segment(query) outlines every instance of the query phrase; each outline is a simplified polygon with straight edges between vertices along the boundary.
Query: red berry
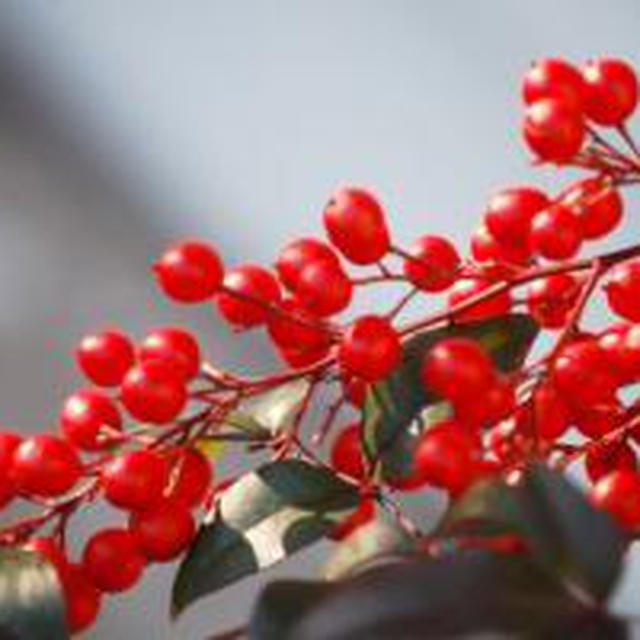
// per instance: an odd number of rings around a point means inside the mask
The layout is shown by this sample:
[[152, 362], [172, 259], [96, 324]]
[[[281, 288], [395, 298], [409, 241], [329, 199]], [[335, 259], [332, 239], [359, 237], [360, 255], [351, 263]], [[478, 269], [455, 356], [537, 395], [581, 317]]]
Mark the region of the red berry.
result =
[[122, 427], [122, 420], [118, 409], [114, 402], [103, 392], [92, 389], [81, 389], [74, 393], [65, 400], [60, 416], [60, 425], [65, 435], [76, 447], [89, 451], [98, 451], [107, 448], [117, 441], [117, 436], [112, 432], [120, 432]]
[[527, 108], [523, 126], [523, 132], [526, 143], [542, 160], [560, 163], [568, 161], [580, 151], [585, 135], [585, 126], [581, 112], [574, 107], [560, 100], [554, 99], [543, 99], [535, 102]]
[[343, 391], [347, 400], [355, 407], [361, 409], [364, 407], [369, 386], [370, 384], [360, 378], [352, 376], [342, 376], [342, 383]]
[[618, 415], [615, 410], [575, 410], [574, 422], [577, 429], [585, 436], [592, 439], [599, 439], [617, 428], [619, 421]]
[[618, 265], [611, 271], [609, 280], [605, 287], [607, 299], [609, 306], [613, 312], [625, 319], [634, 322], [640, 322], [640, 259], [634, 259]]
[[328, 346], [308, 349], [284, 348], [280, 348], [278, 352], [283, 361], [292, 369], [302, 369], [312, 365], [322, 360], [327, 357], [330, 351]]
[[95, 384], [101, 386], [118, 386], [128, 369], [132, 366], [135, 357], [133, 345], [127, 336], [119, 331], [108, 330], [101, 333], [87, 336], [82, 340], [76, 354], [79, 366], [85, 375]]
[[620, 469], [628, 469], [634, 471], [637, 469], [637, 463], [636, 456], [632, 448], [625, 442], [615, 442], [597, 444], [589, 448], [585, 457], [585, 466], [587, 474], [591, 482], [595, 483], [613, 471]]
[[567, 431], [571, 424], [571, 412], [562, 396], [550, 382], [544, 382], [534, 390], [530, 409], [530, 417], [533, 421], [533, 428], [538, 439], [549, 442], [553, 442], [562, 436]]
[[635, 471], [627, 469], [617, 469], [598, 481], [592, 490], [590, 496], [595, 506], [609, 512], [622, 528], [629, 531], [636, 531], [640, 526], [640, 475]]
[[587, 117], [601, 125], [607, 126], [620, 125], [632, 114], [638, 104], [638, 79], [632, 67], [622, 60], [609, 58], [603, 58], [588, 62], [583, 71], [583, 77], [585, 89], [585, 104]]
[[213, 478], [213, 473], [211, 464], [207, 458], [196, 449], [179, 449], [170, 453], [169, 458], [172, 467], [170, 477], [169, 490], [166, 495], [174, 502], [182, 503], [188, 508], [195, 508], [202, 503], [210, 488]]
[[364, 479], [366, 472], [366, 466], [363, 452], [361, 446], [361, 424], [355, 423], [344, 428], [339, 434], [333, 444], [331, 451], [331, 465], [337, 471], [358, 480]]
[[465, 426], [474, 429], [483, 429], [489, 427], [507, 416], [514, 410], [516, 403], [514, 384], [505, 376], [497, 376], [494, 381], [484, 393], [481, 401], [476, 397], [466, 397], [463, 402], [457, 402], [454, 407], [456, 420]]
[[0, 509], [4, 508], [14, 497], [17, 490], [11, 469], [12, 461], [14, 453], [22, 441], [21, 435], [10, 432], [0, 432]]
[[102, 482], [106, 499], [114, 505], [124, 509], [136, 510], [143, 509], [152, 505], [160, 500], [168, 479], [168, 465], [166, 459], [159, 454], [147, 449], [143, 449], [124, 453], [116, 457], [103, 469]]
[[265, 323], [271, 314], [270, 305], [276, 305], [280, 302], [281, 294], [279, 284], [271, 272], [255, 264], [246, 264], [228, 270], [224, 279], [224, 289], [217, 297], [217, 303], [220, 313], [230, 324], [244, 328], [251, 328]]
[[517, 187], [502, 190], [492, 197], [485, 213], [485, 223], [492, 236], [496, 239], [500, 246], [507, 247], [514, 251], [529, 252], [529, 235], [533, 216], [550, 204], [548, 197], [540, 190], [530, 187]]
[[267, 327], [270, 337], [277, 346], [285, 349], [290, 348], [300, 350], [306, 350], [319, 349], [325, 347], [330, 343], [331, 337], [327, 326], [318, 318], [306, 311], [297, 299], [291, 298], [283, 301], [280, 305], [280, 313], [274, 313], [269, 319]]
[[62, 583], [66, 608], [67, 627], [72, 634], [78, 633], [90, 627], [95, 621], [100, 610], [102, 595], [88, 577], [83, 567], [77, 564], [72, 564], [67, 566], [62, 576]]
[[139, 364], [130, 369], [122, 382], [121, 391], [121, 399], [128, 412], [137, 420], [157, 424], [164, 424], [171, 421], [177, 417], [184, 407], [187, 399], [187, 394], [184, 380], [174, 368], [160, 360], [150, 360]]
[[314, 238], [300, 238], [286, 245], [277, 258], [275, 266], [281, 282], [291, 291], [297, 290], [299, 276], [303, 269], [311, 263], [326, 261], [331, 263], [336, 267], [340, 266], [339, 260], [333, 249], [327, 244]]
[[454, 245], [444, 237], [432, 235], [426, 235], [419, 238], [412, 244], [407, 253], [414, 259], [406, 258], [404, 262], [404, 272], [407, 278], [417, 287], [425, 291], [436, 292], [449, 288], [457, 279], [460, 262], [460, 257]]
[[142, 362], [157, 359], [165, 362], [187, 381], [198, 375], [200, 364], [200, 349], [196, 338], [189, 332], [183, 329], [175, 327], [167, 327], [154, 330], [146, 336], [139, 349], [139, 357]]
[[109, 592], [119, 592], [124, 591], [132, 587], [139, 581], [146, 563], [144, 557], [138, 548], [133, 536], [128, 530], [112, 528], [100, 531], [92, 536], [86, 545], [83, 556], [83, 567], [91, 581], [102, 591]]
[[525, 265], [529, 262], [531, 255], [531, 251], [529, 246], [517, 247], [513, 245], [509, 247], [503, 246], [495, 239], [484, 223], [474, 233], [471, 238], [470, 244], [471, 254], [474, 260], [478, 262], [486, 262], [507, 263], [519, 265]]
[[149, 561], [166, 562], [174, 559], [189, 547], [195, 535], [195, 523], [192, 514], [184, 504], [174, 502], [170, 500], [165, 500], [145, 510], [134, 513], [130, 516], [129, 528], [137, 544]]
[[[508, 314], [511, 306], [511, 297], [509, 291], [505, 290], [465, 309], [455, 312], [455, 321], [459, 323], [474, 322], [502, 316]], [[463, 303], [467, 303], [470, 299], [480, 295], [495, 284], [489, 280], [479, 279], [464, 279], [456, 282], [451, 289], [448, 296], [448, 305], [451, 310]]]
[[526, 104], [531, 104], [542, 99], [552, 98], [560, 100], [577, 109], [582, 108], [584, 91], [583, 81], [580, 72], [572, 65], [564, 60], [555, 58], [547, 58], [534, 62], [525, 76], [522, 89], [523, 97]]
[[356, 264], [369, 264], [377, 262], [386, 255], [390, 248], [390, 239], [385, 220], [385, 214], [379, 203], [373, 195], [362, 189], [351, 187], [345, 187], [335, 191], [325, 209], [323, 214], [324, 224], [332, 244], [350, 261]]
[[332, 529], [327, 534], [328, 538], [335, 541], [340, 541], [345, 539], [350, 535], [363, 526], [372, 521], [375, 516], [375, 501], [371, 498], [363, 498], [357, 509], [343, 519], [336, 523]]
[[637, 381], [640, 376], [640, 327], [631, 325], [619, 324], [609, 328], [598, 337], [598, 344], [603, 353], [617, 380], [621, 384], [627, 384]]
[[494, 456], [502, 463], [510, 464], [519, 460], [523, 457], [526, 451], [526, 446], [527, 436], [524, 423], [527, 416], [521, 412], [517, 412], [514, 416], [500, 422], [493, 427], [488, 433], [487, 443], [489, 449]]
[[544, 258], [551, 260], [562, 260], [574, 257], [579, 251], [583, 240], [578, 219], [572, 210], [560, 204], [556, 204], [537, 214], [533, 220], [531, 230], [531, 244], [533, 249]]
[[560, 329], [564, 326], [580, 295], [581, 283], [575, 276], [567, 273], [556, 274], [534, 281], [529, 287], [527, 294], [527, 305], [530, 314], [541, 327], [548, 329]]
[[427, 391], [451, 400], [455, 403], [464, 403], [473, 398], [479, 398], [495, 383], [496, 375], [492, 360], [480, 344], [474, 340], [462, 337], [444, 338], [428, 351], [422, 364], [421, 373], [422, 382]]
[[302, 270], [297, 283], [296, 294], [300, 302], [310, 313], [322, 317], [334, 315], [346, 309], [351, 302], [353, 291], [352, 283], [347, 275], [340, 266], [327, 261], [312, 262]]
[[169, 298], [182, 303], [193, 303], [202, 302], [210, 298], [219, 290], [223, 276], [223, 266], [217, 251], [208, 244], [197, 241], [188, 241], [174, 246], [164, 253], [153, 268], [162, 289]]
[[577, 217], [582, 236], [586, 239], [597, 239], [605, 236], [612, 232], [619, 224], [623, 215], [623, 203], [621, 195], [617, 189], [601, 178], [594, 177], [582, 180], [572, 185], [560, 195], [561, 203], [572, 210]]
[[388, 320], [382, 316], [367, 315], [359, 318], [351, 324], [345, 332], [340, 345], [338, 356], [342, 370], [349, 375], [354, 375], [370, 382], [380, 380], [390, 374], [400, 361], [401, 355], [401, 346], [399, 336]]
[[71, 489], [79, 479], [82, 473], [82, 464], [75, 450], [67, 441], [52, 435], [42, 434], [27, 438], [16, 448], [12, 461], [12, 474], [18, 488], [21, 493], [47, 497], [57, 496], [65, 493]]

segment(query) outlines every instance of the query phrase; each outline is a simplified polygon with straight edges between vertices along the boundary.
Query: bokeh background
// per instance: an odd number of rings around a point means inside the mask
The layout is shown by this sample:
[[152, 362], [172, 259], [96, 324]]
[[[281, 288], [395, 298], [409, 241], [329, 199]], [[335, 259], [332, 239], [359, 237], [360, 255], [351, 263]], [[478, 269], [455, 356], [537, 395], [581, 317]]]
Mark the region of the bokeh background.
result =
[[[558, 189], [563, 179], [532, 167], [519, 139], [519, 77], [533, 58], [554, 53], [579, 61], [604, 52], [639, 62], [640, 2], [636, 0], [437, 1], [433, 0], [264, 0], [126, 0], [2, 0], [0, 10], [0, 422], [26, 431], [52, 428], [58, 404], [78, 380], [69, 352], [85, 330], [115, 323], [138, 335], [150, 324], [179, 321], [204, 333], [211, 357], [223, 363], [267, 364], [269, 357], [254, 337], [233, 344], [209, 307], [174, 309], [157, 297], [147, 265], [173, 237], [202, 234], [219, 244], [228, 263], [252, 259], [269, 262], [290, 234], [319, 231], [319, 213], [330, 189], [342, 181], [372, 185], [384, 200], [400, 243], [424, 232], [446, 232], [462, 243], [478, 220], [488, 194], [498, 186], [525, 180]], [[245, 620], [259, 582], [244, 582], [198, 605], [173, 627], [167, 617], [171, 567], [152, 569], [138, 590], [109, 600], [98, 625], [84, 636], [93, 639], [199, 639]], [[633, 613], [640, 589], [640, 561], [634, 557], [616, 600], [617, 609]], [[313, 574], [321, 557], [313, 550], [266, 575]], [[639, 199], [628, 197], [630, 216], [614, 242], [638, 240]], [[98, 512], [75, 533], [80, 538], [107, 515]]]

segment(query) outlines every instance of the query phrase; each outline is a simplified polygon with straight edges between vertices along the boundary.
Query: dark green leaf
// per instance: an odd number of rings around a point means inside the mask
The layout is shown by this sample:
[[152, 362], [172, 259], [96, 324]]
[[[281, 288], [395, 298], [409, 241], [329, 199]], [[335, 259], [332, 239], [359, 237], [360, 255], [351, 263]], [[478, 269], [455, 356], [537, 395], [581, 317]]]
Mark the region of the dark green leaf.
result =
[[64, 608], [61, 592], [54, 568], [38, 554], [14, 549], [0, 549], [0, 639], [5, 640], [66, 640], [69, 636], [66, 626]]
[[513, 531], [523, 537], [528, 544], [535, 558], [549, 573], [569, 582], [596, 601], [604, 601], [611, 592], [619, 576], [625, 547], [623, 535], [607, 514], [593, 508], [581, 493], [560, 473], [555, 473], [544, 467], [538, 466], [529, 471], [520, 485], [512, 487], [499, 480], [478, 484], [452, 506], [442, 526], [442, 535], [448, 535], [462, 532], [491, 533], [498, 529]]
[[202, 526], [192, 547], [179, 569], [173, 590], [172, 606], [174, 614], [178, 614], [196, 599], [214, 592], [235, 581], [269, 566], [324, 536], [337, 520], [358, 504], [359, 498], [357, 488], [339, 479], [330, 470], [299, 460], [291, 459], [270, 463], [244, 476], [223, 494], [212, 522]]
[[447, 415], [448, 407], [443, 403], [436, 403], [437, 399], [425, 390], [420, 380], [420, 368], [425, 353], [436, 343], [445, 337], [464, 336], [478, 340], [488, 349], [498, 367], [505, 371], [516, 369], [525, 358], [538, 332], [537, 326], [527, 315], [511, 315], [478, 323], [450, 326], [445, 328], [416, 335], [405, 344], [402, 363], [389, 378], [373, 387], [366, 399], [363, 418], [364, 422], [364, 448], [370, 460], [381, 460], [383, 473], [392, 476], [405, 475], [409, 470], [414, 441], [422, 430]]

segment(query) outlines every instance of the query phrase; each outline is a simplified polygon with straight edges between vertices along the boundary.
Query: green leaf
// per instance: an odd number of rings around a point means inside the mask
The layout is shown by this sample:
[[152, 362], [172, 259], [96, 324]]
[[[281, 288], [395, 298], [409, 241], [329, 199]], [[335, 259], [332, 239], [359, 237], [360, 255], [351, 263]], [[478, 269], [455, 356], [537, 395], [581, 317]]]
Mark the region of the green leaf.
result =
[[364, 430], [363, 441], [365, 452], [370, 460], [381, 460], [383, 474], [397, 477], [408, 473], [415, 440], [425, 428], [449, 414], [447, 403], [438, 402], [436, 397], [425, 390], [420, 380], [420, 369], [425, 353], [441, 339], [454, 336], [463, 336], [478, 340], [487, 348], [499, 368], [504, 371], [514, 370], [523, 362], [538, 332], [537, 326], [527, 315], [510, 315], [505, 317], [471, 324], [449, 326], [445, 328], [416, 335], [405, 344], [402, 364], [384, 381], [374, 386], [367, 396], [363, 413]]
[[198, 598], [216, 591], [246, 576], [272, 565], [324, 536], [337, 520], [359, 503], [359, 494], [357, 488], [339, 479], [329, 470], [300, 460], [291, 459], [270, 463], [242, 477], [224, 492], [211, 522], [203, 525], [187, 556], [180, 566], [173, 588], [172, 609], [175, 616]]
[[366, 566], [371, 562], [386, 557], [399, 554], [406, 554], [415, 550], [415, 540], [396, 523], [383, 518], [379, 517], [359, 527], [345, 539], [338, 543], [325, 564], [323, 571], [323, 576], [330, 581], [345, 577]]
[[573, 585], [590, 599], [601, 603], [609, 596], [619, 577], [625, 546], [625, 538], [608, 515], [593, 508], [580, 491], [571, 485], [562, 474], [553, 472], [542, 466], [537, 466], [526, 474], [522, 483], [514, 488], [501, 481], [483, 482], [471, 488], [449, 511], [441, 528], [441, 534], [445, 536], [464, 532], [492, 534], [498, 530], [515, 532], [524, 538], [537, 562], [551, 574]]
[[38, 554], [14, 549], [0, 549], [0, 637], [4, 640], [67, 640], [69, 636], [66, 626], [63, 600], [55, 569]]

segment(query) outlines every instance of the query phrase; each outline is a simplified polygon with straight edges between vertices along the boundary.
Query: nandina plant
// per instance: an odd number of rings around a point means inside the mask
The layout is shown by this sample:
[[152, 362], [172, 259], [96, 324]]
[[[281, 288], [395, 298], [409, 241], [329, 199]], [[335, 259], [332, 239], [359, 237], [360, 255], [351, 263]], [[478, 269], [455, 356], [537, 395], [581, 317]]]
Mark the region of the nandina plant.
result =
[[[626, 124], [639, 100], [635, 70], [621, 60], [601, 57], [579, 69], [561, 59], [541, 59], [525, 74], [523, 136], [538, 163], [585, 172], [555, 195], [533, 186], [507, 186], [490, 197], [466, 258], [448, 238], [423, 234], [405, 248], [394, 239], [384, 207], [371, 191], [352, 186], [336, 189], [321, 214], [327, 239], [296, 237], [280, 251], [272, 268], [250, 263], [227, 267], [214, 247], [200, 239], [180, 242], [161, 255], [153, 269], [160, 290], [177, 304], [215, 304], [221, 317], [237, 331], [262, 330], [284, 364], [280, 371], [258, 376], [225, 370], [206, 360], [196, 336], [182, 327], [156, 328], [138, 342], [116, 328], [100, 331], [81, 340], [75, 357], [88, 385], [71, 393], [60, 409], [57, 432], [25, 437], [13, 432], [0, 433], [0, 507], [17, 500], [31, 503], [34, 512], [0, 529], [0, 627], [2, 637], [32, 640], [65, 638], [94, 624], [104, 598], [134, 588], [151, 564], [181, 559], [173, 587], [171, 614], [324, 538], [334, 543], [321, 580], [272, 582], [263, 590], [245, 627], [220, 636], [270, 640], [457, 637], [491, 633], [519, 637], [626, 638], [628, 623], [607, 613], [606, 602], [618, 580], [626, 549], [640, 533], [640, 474], [636, 466], [640, 432], [640, 352], [640, 245], [599, 253], [593, 243], [615, 232], [624, 218], [623, 189], [640, 183], [640, 154]], [[114, 507], [113, 525], [92, 535], [78, 552], [67, 547], [67, 530], [99, 499]], [[403, 511], [403, 493], [442, 492], [448, 503], [439, 522], [415, 522]], [[388, 306], [345, 316], [359, 291], [384, 286]], [[244, 454], [251, 471], [227, 474], [220, 459], [221, 445]], [[600, 303], [599, 326], [584, 323], [585, 311]]]

